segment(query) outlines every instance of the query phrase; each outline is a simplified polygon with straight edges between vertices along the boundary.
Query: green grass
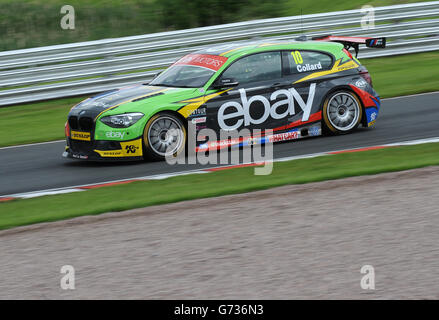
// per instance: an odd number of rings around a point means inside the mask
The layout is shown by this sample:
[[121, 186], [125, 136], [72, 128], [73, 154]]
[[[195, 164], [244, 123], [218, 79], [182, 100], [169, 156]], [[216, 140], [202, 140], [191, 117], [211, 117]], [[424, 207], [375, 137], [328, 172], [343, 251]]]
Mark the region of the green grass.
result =
[[26, 105], [0, 108], [0, 146], [6, 146], [62, 139], [64, 136], [64, 125], [66, 121], [66, 116], [73, 105], [84, 99], [84, 97], [71, 98], [41, 102]]
[[[28, 143], [58, 140], [64, 138], [64, 125], [68, 112], [73, 105], [83, 99], [76, 97], [22, 105], [0, 108], [0, 147]], [[405, 95], [424, 92], [439, 91], [439, 83], [439, 51], [434, 52], [392, 57], [369, 59], [362, 60], [363, 64], [368, 68], [372, 76], [375, 88], [383, 98]]]
[[[354, 176], [375, 174], [385, 172], [398, 171], [434, 165], [439, 165], [439, 142], [421, 145], [398, 147], [353, 153], [340, 154], [315, 158], [275, 163], [272, 174], [265, 176], [255, 176], [253, 167], [239, 168], [209, 173], [174, 177], [168, 179], [137, 182], [121, 185], [96, 189], [75, 193], [12, 201], [0, 203], [0, 230], [25, 225], [60, 220], [86, 215], [94, 215], [106, 212], [123, 210], [186, 200], [255, 191], [290, 184], [299, 184]], [[290, 200], [294, 203], [294, 197]]]
[[372, 77], [374, 86], [383, 98], [420, 93], [426, 92], [439, 91], [439, 51], [426, 53], [380, 58], [362, 60], [362, 62], [368, 69]]
[[[325, 12], [360, 8], [366, 4], [377, 6], [416, 2], [421, 0], [316, 0], [264, 0], [188, 0], [78, 0], [0, 0], [0, 29], [2, 33], [0, 40], [0, 50], [10, 50], [41, 46], [137, 35], [172, 30], [251, 20], [256, 19]], [[64, 30], [60, 28], [60, 21], [62, 16], [60, 12], [61, 7], [67, 4], [72, 5], [75, 9], [75, 30]]]

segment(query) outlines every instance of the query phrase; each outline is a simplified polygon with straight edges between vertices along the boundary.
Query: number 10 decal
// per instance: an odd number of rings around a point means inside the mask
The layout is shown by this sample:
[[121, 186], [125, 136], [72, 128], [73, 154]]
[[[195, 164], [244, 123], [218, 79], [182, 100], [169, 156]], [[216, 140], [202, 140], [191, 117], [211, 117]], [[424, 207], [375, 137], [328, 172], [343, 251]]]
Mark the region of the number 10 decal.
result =
[[292, 52], [291, 53], [291, 54], [293, 57], [296, 64], [301, 64], [303, 63], [303, 59], [299, 51], [294, 51]]

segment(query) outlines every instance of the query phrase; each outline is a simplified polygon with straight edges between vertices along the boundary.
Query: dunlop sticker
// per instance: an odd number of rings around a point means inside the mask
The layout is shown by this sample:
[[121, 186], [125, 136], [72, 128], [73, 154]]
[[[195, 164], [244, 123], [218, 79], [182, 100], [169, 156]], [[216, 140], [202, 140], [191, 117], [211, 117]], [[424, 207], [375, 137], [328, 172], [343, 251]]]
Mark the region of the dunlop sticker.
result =
[[71, 131], [71, 139], [78, 140], [87, 141], [91, 141], [91, 134], [88, 132]]

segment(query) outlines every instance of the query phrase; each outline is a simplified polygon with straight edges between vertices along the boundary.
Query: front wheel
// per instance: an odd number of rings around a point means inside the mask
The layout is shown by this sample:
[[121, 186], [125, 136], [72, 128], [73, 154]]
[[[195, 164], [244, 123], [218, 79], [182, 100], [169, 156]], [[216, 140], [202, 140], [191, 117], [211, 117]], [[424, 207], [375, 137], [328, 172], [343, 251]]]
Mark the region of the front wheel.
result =
[[168, 156], [175, 156], [181, 153], [185, 148], [187, 136], [185, 126], [179, 118], [171, 113], [164, 112], [153, 116], [147, 123], [144, 130], [144, 144], [145, 158], [152, 160], [163, 160]]
[[354, 130], [361, 123], [362, 115], [362, 105], [361, 103], [354, 93], [347, 91], [337, 91], [326, 98], [322, 111], [323, 115], [323, 124], [326, 130], [335, 133], [348, 133]]

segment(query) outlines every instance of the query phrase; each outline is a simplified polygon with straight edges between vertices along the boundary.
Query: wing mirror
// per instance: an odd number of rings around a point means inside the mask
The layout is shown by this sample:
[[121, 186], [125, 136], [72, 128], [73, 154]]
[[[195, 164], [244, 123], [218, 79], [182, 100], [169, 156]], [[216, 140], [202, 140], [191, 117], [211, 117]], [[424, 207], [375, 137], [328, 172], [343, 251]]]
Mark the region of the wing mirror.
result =
[[229, 88], [238, 86], [240, 84], [235, 79], [231, 78], [221, 78], [215, 82], [213, 86], [213, 87], [217, 89], [225, 88]]

